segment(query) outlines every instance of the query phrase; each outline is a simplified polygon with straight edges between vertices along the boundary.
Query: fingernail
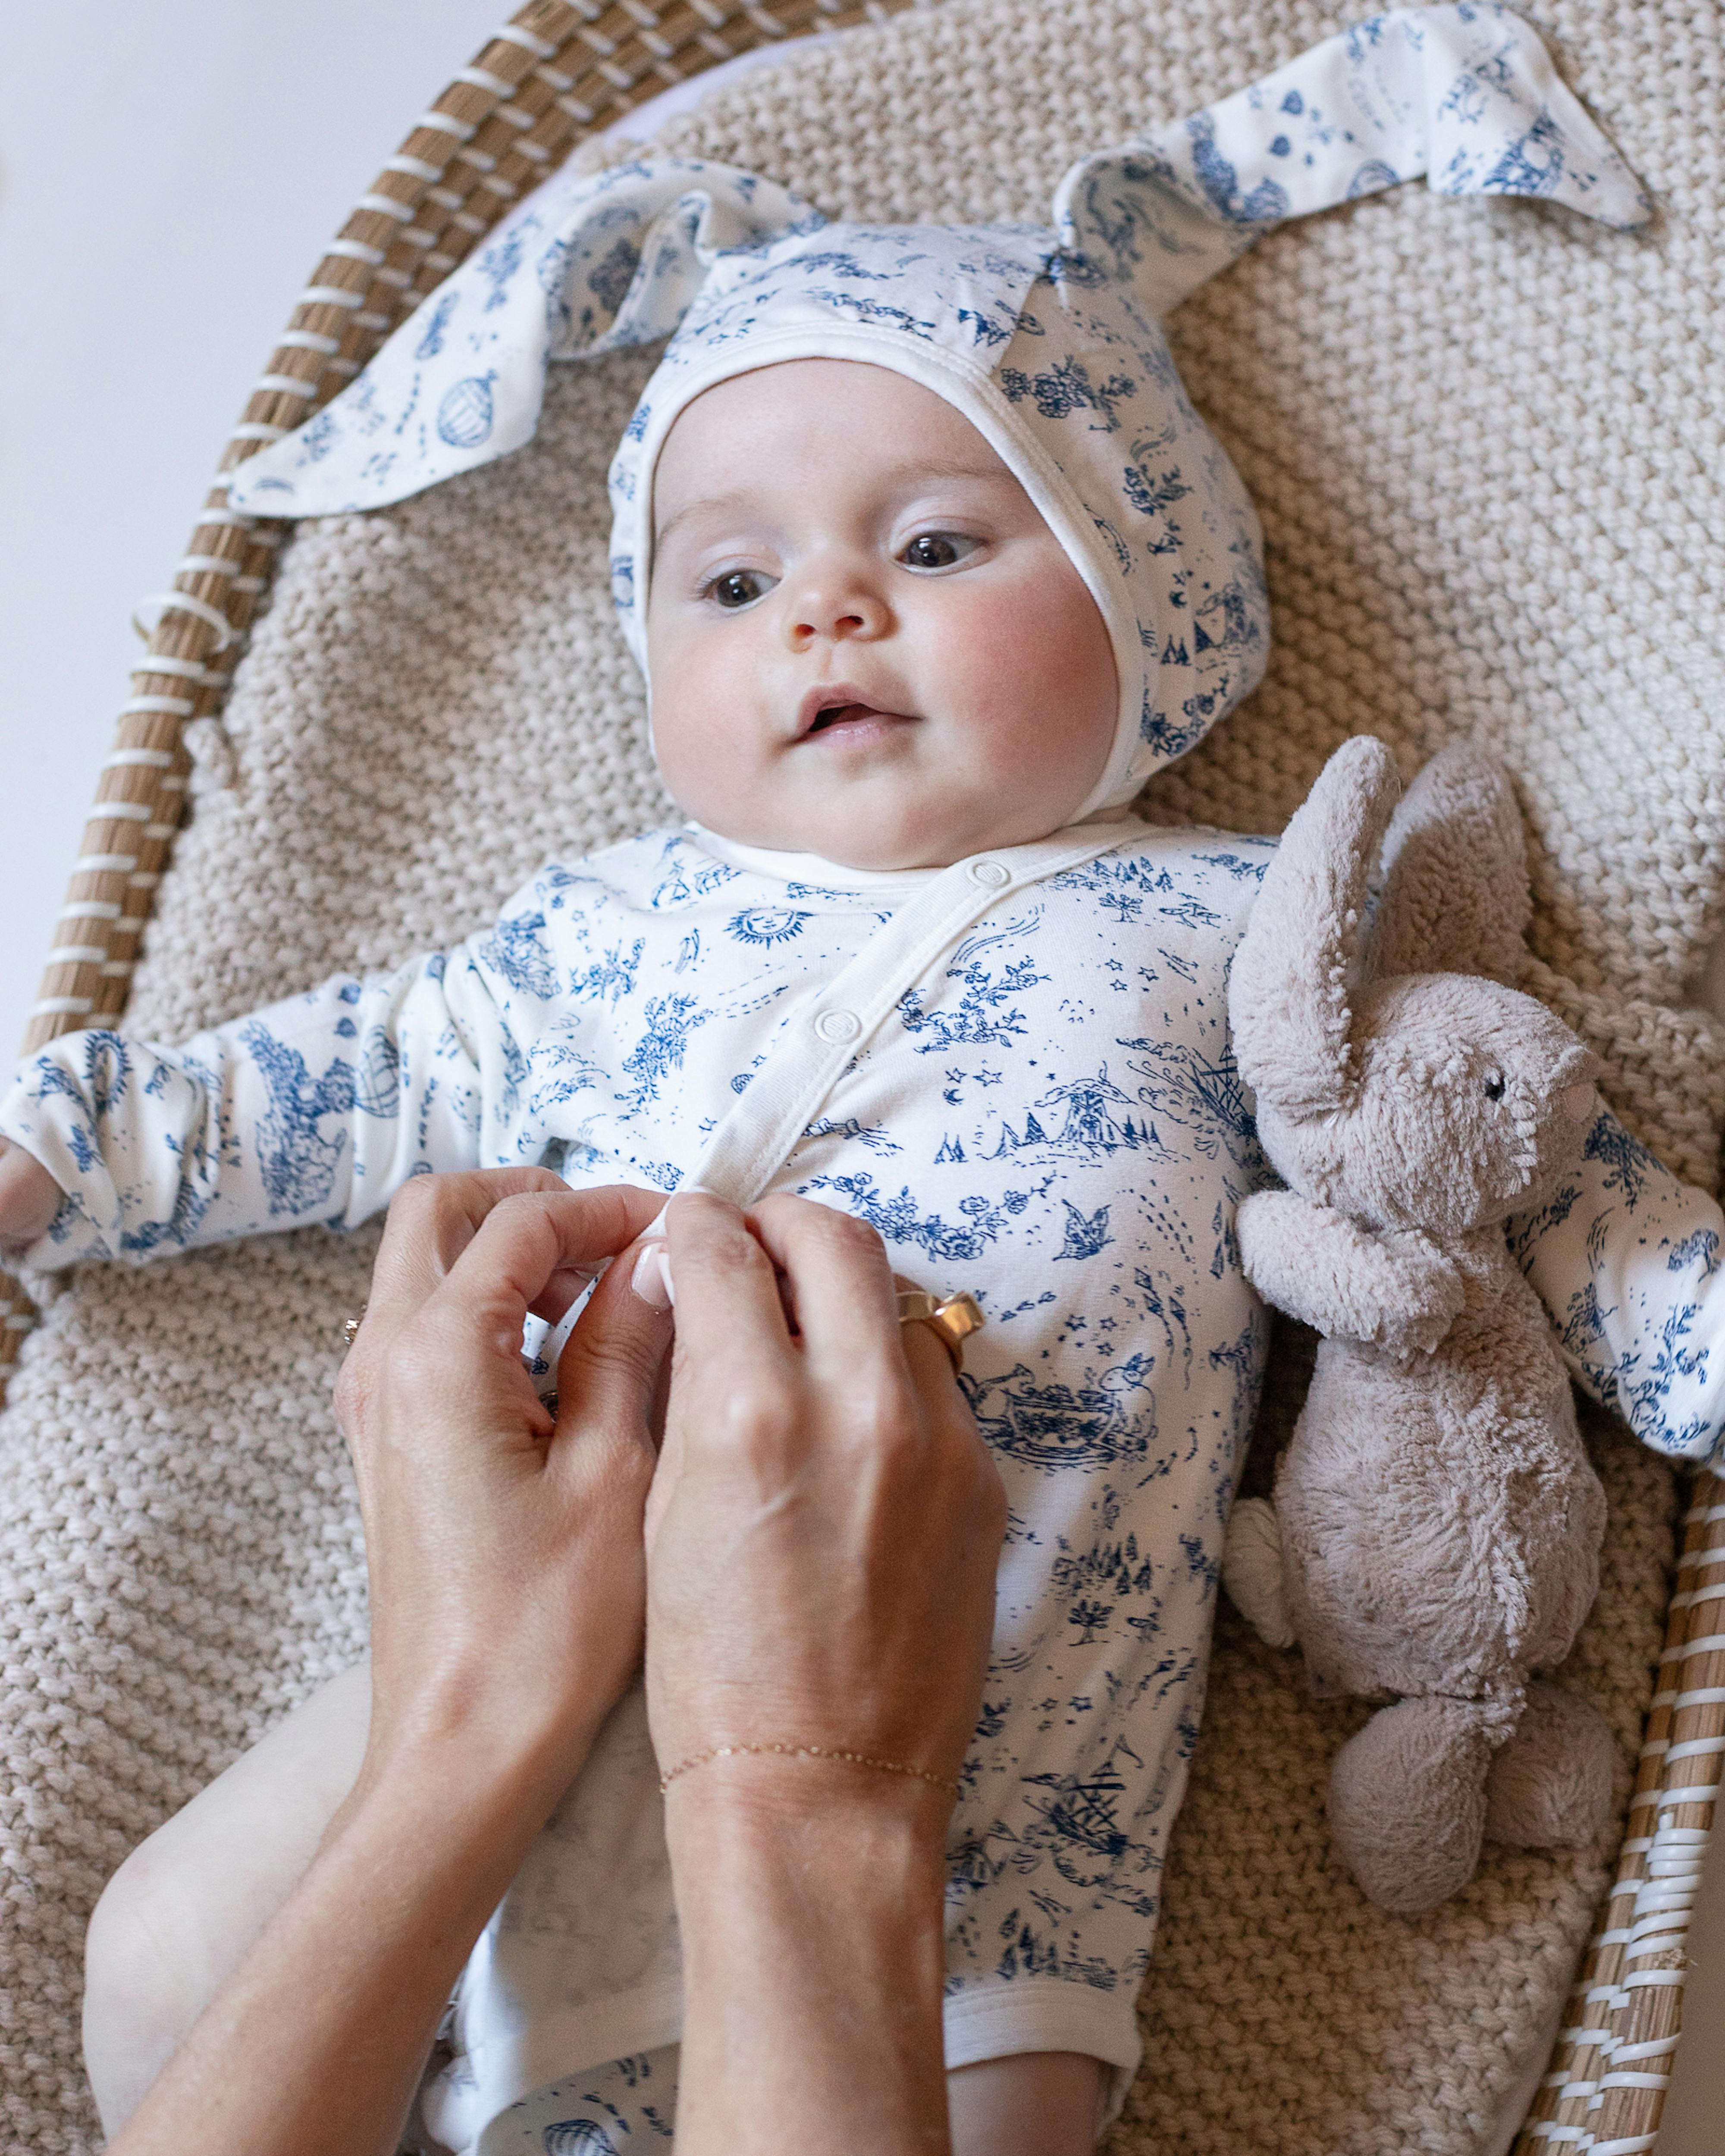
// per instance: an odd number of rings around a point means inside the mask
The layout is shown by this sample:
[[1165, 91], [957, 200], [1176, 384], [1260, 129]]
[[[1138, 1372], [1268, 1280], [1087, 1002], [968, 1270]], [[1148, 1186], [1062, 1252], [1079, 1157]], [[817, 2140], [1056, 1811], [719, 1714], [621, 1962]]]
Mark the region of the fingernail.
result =
[[631, 1278], [631, 1289], [642, 1300], [656, 1310], [665, 1311], [675, 1306], [675, 1296], [668, 1255], [662, 1245], [655, 1242], [640, 1250]]

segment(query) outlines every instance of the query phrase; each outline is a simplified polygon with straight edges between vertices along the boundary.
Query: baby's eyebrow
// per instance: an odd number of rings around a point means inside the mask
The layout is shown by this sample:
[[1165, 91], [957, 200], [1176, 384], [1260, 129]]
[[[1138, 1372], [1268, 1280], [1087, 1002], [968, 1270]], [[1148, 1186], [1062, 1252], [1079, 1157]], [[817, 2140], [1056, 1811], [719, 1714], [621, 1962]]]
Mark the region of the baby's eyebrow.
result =
[[[898, 468], [897, 475], [907, 487], [941, 480], [1016, 484], [1010, 471], [1004, 465], [958, 459], [922, 459]], [[655, 546], [660, 549], [680, 525], [699, 514], [728, 512], [751, 499], [745, 490], [735, 490], [725, 493], [699, 497], [684, 504], [655, 531]]]

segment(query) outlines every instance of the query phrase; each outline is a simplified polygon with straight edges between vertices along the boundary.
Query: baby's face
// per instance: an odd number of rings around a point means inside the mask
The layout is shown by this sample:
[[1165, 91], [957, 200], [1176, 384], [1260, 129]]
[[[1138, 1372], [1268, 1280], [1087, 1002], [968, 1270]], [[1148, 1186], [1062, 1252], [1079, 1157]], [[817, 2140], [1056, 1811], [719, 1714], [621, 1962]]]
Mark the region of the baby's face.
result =
[[1107, 630], [1081, 578], [1017, 480], [968, 420], [933, 393], [889, 370], [859, 362], [813, 358], [781, 363], [727, 380], [696, 399], [676, 419], [658, 461], [647, 630], [656, 757], [672, 794], [701, 824], [741, 843], [814, 854], [858, 869], [942, 865], [982, 850], [1040, 838], [1070, 821], [1098, 780], [1112, 743], [1118, 690]]

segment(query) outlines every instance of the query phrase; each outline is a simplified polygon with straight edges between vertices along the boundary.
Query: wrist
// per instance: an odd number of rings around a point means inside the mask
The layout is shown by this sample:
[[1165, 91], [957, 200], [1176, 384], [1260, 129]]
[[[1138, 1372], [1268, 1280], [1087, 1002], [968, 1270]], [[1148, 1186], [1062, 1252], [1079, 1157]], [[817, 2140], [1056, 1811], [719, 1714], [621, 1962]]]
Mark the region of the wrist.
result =
[[947, 2149], [942, 2040], [944, 1842], [951, 1800], [927, 1786], [829, 1762], [768, 1757], [723, 1758], [675, 1783], [666, 1795], [666, 1829], [684, 1953], [685, 2005], [678, 2145], [693, 2156], [727, 2149], [763, 2102], [785, 2129], [787, 2145], [844, 2146], [858, 2155]]

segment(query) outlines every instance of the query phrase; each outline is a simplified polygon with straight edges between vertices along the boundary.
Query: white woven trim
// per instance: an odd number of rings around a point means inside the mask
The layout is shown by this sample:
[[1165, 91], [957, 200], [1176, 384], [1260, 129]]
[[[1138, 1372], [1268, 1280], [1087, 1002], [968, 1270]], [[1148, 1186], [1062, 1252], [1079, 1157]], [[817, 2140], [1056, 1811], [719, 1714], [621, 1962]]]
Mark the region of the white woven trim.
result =
[[357, 209], [382, 214], [399, 223], [411, 223], [417, 213], [414, 207], [402, 203], [391, 197], [375, 192], [368, 192], [357, 198], [355, 206]]
[[[220, 639], [215, 649], [218, 653], [235, 641], [235, 632], [225, 614], [218, 608], [194, 595], [178, 592], [151, 595], [139, 603], [139, 609], [132, 614], [132, 623], [138, 634], [147, 639], [155, 629], [145, 628], [138, 618], [142, 608], [157, 607], [163, 616], [174, 612], [188, 613], [216, 631]], [[144, 665], [134, 671], [151, 671], [151, 667]], [[272, 432], [278, 436], [287, 430], [275, 428]], [[177, 665], [168, 670], [179, 671]]]
[[166, 770], [171, 767], [174, 761], [173, 752], [167, 750], [137, 747], [116, 749], [105, 758], [101, 768], [140, 767]]
[[207, 686], [215, 679], [200, 662], [150, 653], [131, 670], [133, 679], [141, 675], [159, 675], [182, 678]]
[[64, 964], [102, 964], [107, 960], [109, 954], [106, 946], [85, 944], [50, 947], [46, 963], [49, 967]]
[[305, 287], [297, 305], [336, 305], [349, 310], [357, 310], [364, 305], [364, 295], [336, 285], [314, 284]]
[[404, 153], [398, 153], [386, 160], [384, 168], [423, 182], [434, 182], [441, 179], [445, 167]]
[[[1672, 1611], [1687, 1608], [1708, 1601], [1725, 1599], [1725, 1580], [1702, 1587], [1684, 1591], [1674, 1595], [1669, 1606]], [[1708, 1561], [1725, 1563], [1725, 1553], [1715, 1558], [1711, 1557]]]
[[1655, 2148], [1657, 2135], [1654, 2133], [1604, 2141], [1591, 2141], [1589, 2156], [1647, 2156]]
[[1704, 1804], [1716, 1801], [1722, 1786], [1721, 1781], [1661, 1789], [1659, 1799], [1662, 1807], [1684, 1804]]
[[1725, 1734], [1689, 1740], [1668, 1746], [1666, 1756], [1668, 1763], [1687, 1758], [1725, 1753]]
[[516, 94], [516, 86], [503, 78], [476, 66], [469, 66], [457, 71], [454, 80], [478, 89], [504, 100], [512, 99]]
[[74, 864], [73, 874], [126, 873], [136, 870], [139, 857], [114, 853], [81, 855]]
[[147, 824], [156, 813], [152, 805], [125, 800], [104, 800], [98, 798], [90, 811], [89, 821], [120, 820]]
[[340, 352], [339, 339], [322, 332], [292, 329], [281, 332], [277, 340], [279, 346], [306, 350], [326, 357], [333, 357]]
[[446, 134], [464, 143], [470, 140], [477, 130], [475, 125], [465, 122], [452, 116], [434, 110], [429, 110], [413, 124], [418, 128]]
[[515, 23], [507, 23], [491, 32], [491, 41], [508, 43], [528, 52], [542, 61], [547, 61], [553, 58], [558, 49], [557, 45], [547, 42]]
[[282, 438], [290, 429], [282, 426], [262, 422], [249, 421], [239, 423], [230, 429], [229, 439], [239, 441], [255, 440], [268, 444]]
[[30, 1017], [56, 1015], [86, 1015], [94, 1009], [93, 998], [69, 997], [49, 997], [37, 1000], [30, 1008]]
[[1665, 1969], [1640, 1971], [1632, 1971], [1625, 1974], [1621, 1989], [1625, 1992], [1637, 1989], [1670, 1988], [1683, 1986], [1686, 1980], [1686, 1971]]
[[253, 386], [253, 393], [288, 394], [304, 399], [313, 398], [316, 393], [316, 384], [283, 373], [266, 373], [258, 378]]
[[326, 244], [324, 251], [326, 257], [334, 256], [353, 259], [374, 268], [386, 259], [386, 251], [362, 242], [345, 238], [331, 240]]
[[152, 694], [136, 696], [127, 699], [121, 707], [121, 715], [168, 715], [188, 718], [195, 709], [195, 701], [187, 698]]

